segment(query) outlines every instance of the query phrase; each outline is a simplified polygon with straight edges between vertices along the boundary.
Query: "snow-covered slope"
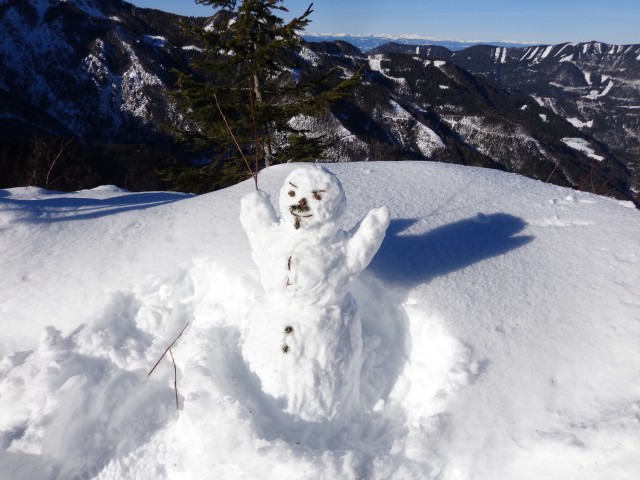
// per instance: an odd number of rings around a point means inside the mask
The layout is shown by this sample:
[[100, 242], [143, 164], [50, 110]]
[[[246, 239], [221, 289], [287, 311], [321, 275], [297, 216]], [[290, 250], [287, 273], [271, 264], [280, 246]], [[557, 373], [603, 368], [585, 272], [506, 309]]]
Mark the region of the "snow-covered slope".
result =
[[[0, 319], [0, 477], [27, 479], [240, 478], [295, 479], [636, 479], [640, 473], [640, 378], [640, 238], [640, 213], [630, 204], [490, 170], [423, 162], [331, 164], [343, 185], [349, 204], [344, 226], [350, 227], [373, 207], [388, 205], [392, 221], [380, 251], [352, 289], [362, 315], [363, 359], [360, 411], [339, 422], [306, 422], [284, 413], [279, 402], [265, 394], [241, 356], [242, 332], [251, 327], [243, 319], [262, 291], [246, 238], [238, 220], [241, 197], [252, 190], [252, 182], [198, 197], [156, 192], [134, 194], [110, 188], [66, 194], [30, 189], [0, 190]], [[293, 164], [261, 171], [260, 186], [274, 199]], [[149, 378], [148, 371], [186, 324], [190, 324], [171, 351], [176, 361], [180, 410], [175, 407], [172, 363], [167, 356]]]

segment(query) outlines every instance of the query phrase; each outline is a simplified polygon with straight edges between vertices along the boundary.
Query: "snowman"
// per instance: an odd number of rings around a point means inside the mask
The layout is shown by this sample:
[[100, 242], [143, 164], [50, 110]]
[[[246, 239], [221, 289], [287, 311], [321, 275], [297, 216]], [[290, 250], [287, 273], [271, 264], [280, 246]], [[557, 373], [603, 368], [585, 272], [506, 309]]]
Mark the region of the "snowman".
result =
[[340, 221], [346, 209], [345, 193], [337, 177], [321, 166], [297, 168], [288, 175], [280, 192], [279, 203], [282, 219], [278, 218], [268, 197], [264, 192], [255, 191], [242, 198], [240, 220], [250, 242], [252, 257], [258, 268], [264, 293], [252, 308], [244, 334], [243, 355], [250, 368], [261, 380], [263, 391], [278, 399], [285, 411], [304, 420], [314, 422], [332, 420], [349, 413], [358, 405], [362, 349], [361, 324], [356, 303], [349, 291], [350, 284], [368, 265], [379, 248], [389, 224], [389, 213], [386, 206], [372, 210], [349, 233], [340, 228]]

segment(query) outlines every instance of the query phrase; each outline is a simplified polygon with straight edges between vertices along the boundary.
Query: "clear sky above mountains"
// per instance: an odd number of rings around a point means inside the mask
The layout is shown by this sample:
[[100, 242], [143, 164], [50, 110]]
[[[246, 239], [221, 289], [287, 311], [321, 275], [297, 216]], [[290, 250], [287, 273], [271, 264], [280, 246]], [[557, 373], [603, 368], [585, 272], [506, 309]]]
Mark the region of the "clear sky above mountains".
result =
[[[358, 35], [381, 34], [414, 35], [426, 38], [489, 42], [494, 41], [512, 41], [522, 43], [556, 44], [568, 41], [577, 42], [596, 40], [613, 44], [640, 44], [640, 0], [527, 0], [348, 0], [316, 0], [314, 4], [314, 12], [307, 33], [345, 33]], [[205, 16], [214, 10], [187, 0], [129, 0], [136, 5], [187, 15]], [[301, 14], [311, 1], [285, 0], [284, 5], [294, 14]]]

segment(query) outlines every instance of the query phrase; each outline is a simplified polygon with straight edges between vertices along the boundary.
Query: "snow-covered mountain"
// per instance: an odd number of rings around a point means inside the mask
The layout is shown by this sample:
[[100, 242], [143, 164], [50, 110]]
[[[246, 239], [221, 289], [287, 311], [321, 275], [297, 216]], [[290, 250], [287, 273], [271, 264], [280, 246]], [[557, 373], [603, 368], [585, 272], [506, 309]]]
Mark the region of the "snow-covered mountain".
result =
[[[418, 45], [432, 45], [445, 47], [453, 51], [461, 50], [477, 44], [487, 42], [477, 42], [447, 39], [447, 40], [428, 38], [422, 38], [417, 35], [399, 35], [389, 34], [367, 35], [333, 34], [325, 34], [316, 33], [304, 35], [304, 39], [311, 42], [342, 40], [351, 44], [366, 52], [379, 46], [392, 42], [401, 44]], [[522, 47], [529, 44], [525, 44], [512, 42], [491, 42], [490, 45], [509, 47]]]
[[[339, 421], [308, 422], [284, 411], [284, 403], [266, 394], [242, 354], [252, 307], [265, 296], [240, 219], [240, 199], [254, 189], [252, 181], [199, 197], [165, 192], [131, 193], [112, 186], [66, 194], [29, 187], [0, 190], [0, 319], [0, 478], [25, 480], [100, 479], [186, 479], [517, 480], [631, 480], [640, 477], [640, 383], [637, 378], [640, 365], [640, 214], [632, 204], [491, 170], [427, 162], [373, 162], [330, 165], [343, 186], [348, 204], [343, 226], [349, 229], [374, 207], [388, 206], [392, 220], [380, 250], [351, 288], [362, 317], [362, 368], [358, 410]], [[286, 164], [261, 171], [258, 184], [277, 204], [278, 192], [295, 165]], [[189, 325], [170, 351], [175, 360], [179, 410], [175, 410], [174, 369], [169, 353], [149, 378], [149, 370], [185, 325]]]
[[336, 106], [334, 111], [345, 130], [357, 134], [351, 143], [337, 142], [346, 151], [334, 154], [334, 158], [359, 159], [408, 159], [425, 158], [448, 162], [502, 169], [542, 180], [616, 196], [623, 192], [621, 198], [632, 198], [635, 194], [628, 166], [609, 150], [604, 143], [529, 95], [514, 89], [502, 89], [482, 75], [475, 76], [452, 61], [433, 54], [438, 51], [453, 53], [442, 47], [412, 47], [410, 52], [397, 53], [392, 48], [410, 48], [394, 44], [374, 50], [365, 55], [345, 42], [313, 44], [314, 50], [325, 65], [337, 65], [351, 73], [364, 63], [367, 73], [366, 78], [350, 101]]
[[3, 118], [23, 124], [25, 128], [60, 135], [73, 135], [89, 142], [112, 143], [129, 143], [143, 139], [159, 139], [161, 124], [176, 115], [166, 97], [165, 86], [173, 80], [168, 71], [171, 67], [186, 68], [188, 57], [180, 47], [173, 48], [166, 45], [180, 44], [181, 36], [177, 16], [157, 11], [141, 10], [126, 2], [105, 0], [7, 0], [0, 3], [0, 28], [3, 33], [0, 45], [0, 92], [2, 100], [0, 114]]
[[[566, 186], [638, 201], [638, 135], [638, 47], [620, 47], [591, 44], [517, 48], [477, 46], [454, 52], [442, 46], [418, 46], [388, 45], [365, 53], [345, 41], [309, 42], [298, 60], [300, 75], [337, 68], [347, 77], [362, 68], [365, 78], [349, 100], [337, 103], [323, 119], [293, 118], [292, 123], [325, 137], [331, 145], [327, 160], [339, 161], [424, 159], [501, 169]], [[0, 126], [6, 134], [0, 140], [0, 186], [37, 185], [73, 190], [113, 182], [134, 190], [160, 188], [158, 167], [187, 163], [202, 165], [203, 159], [177, 144], [165, 126], [181, 124], [182, 118], [168, 93], [174, 82], [173, 69], [188, 70], [190, 61], [201, 52], [196, 39], [187, 36], [179, 21], [204, 25], [207, 19], [180, 17], [150, 9], [141, 9], [122, 1], [92, 0], [2, 0], [0, 4]]]
[[476, 75], [481, 75], [503, 88], [520, 91], [530, 95], [542, 106], [551, 110], [576, 126], [588, 136], [592, 136], [631, 170], [632, 184], [637, 193], [640, 188], [640, 45], [611, 45], [600, 42], [531, 46], [520, 48], [508, 48], [497, 46], [474, 46], [461, 51], [454, 51], [443, 48], [389, 44], [372, 51], [373, 54], [402, 53], [428, 58], [446, 59]]

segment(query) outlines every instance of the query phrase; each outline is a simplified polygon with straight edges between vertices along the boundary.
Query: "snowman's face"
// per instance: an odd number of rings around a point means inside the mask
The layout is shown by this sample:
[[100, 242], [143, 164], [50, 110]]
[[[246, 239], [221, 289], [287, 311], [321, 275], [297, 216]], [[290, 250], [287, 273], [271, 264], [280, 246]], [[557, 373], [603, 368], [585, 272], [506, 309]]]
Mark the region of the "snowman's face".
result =
[[337, 177], [323, 167], [307, 167], [294, 170], [286, 179], [280, 193], [279, 203], [281, 215], [285, 222], [297, 230], [302, 229], [313, 229], [332, 224], [340, 220], [346, 208], [346, 201], [343, 189]]

